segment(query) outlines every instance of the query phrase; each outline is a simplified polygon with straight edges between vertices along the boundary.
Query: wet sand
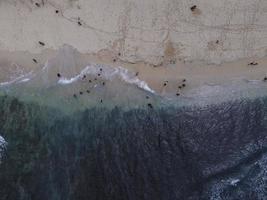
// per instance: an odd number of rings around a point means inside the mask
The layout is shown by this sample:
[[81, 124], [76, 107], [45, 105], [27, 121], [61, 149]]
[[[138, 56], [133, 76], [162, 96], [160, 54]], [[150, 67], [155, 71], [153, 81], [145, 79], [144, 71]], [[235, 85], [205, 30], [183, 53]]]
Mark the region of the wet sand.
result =
[[[136, 74], [139, 79], [145, 81], [151, 89], [155, 90], [157, 94], [164, 95], [176, 94], [177, 92], [184, 93], [191, 89], [197, 88], [203, 85], [220, 85], [234, 81], [263, 80], [266, 75], [267, 77], [267, 57], [259, 58], [254, 58], [244, 59], [219, 65], [209, 65], [193, 63], [185, 63], [179, 62], [175, 64], [167, 64], [155, 67], [152, 65], [140, 62], [141, 63], [130, 63], [121, 61], [118, 57], [101, 56], [92, 54], [82, 54], [68, 46], [65, 46], [61, 52], [47, 49], [39, 54], [33, 54], [25, 52], [14, 52], [0, 51], [0, 81], [1, 83], [10, 81], [20, 75], [39, 70], [45, 65], [47, 61], [52, 61], [58, 58], [60, 54], [61, 63], [55, 62], [60, 68], [55, 67], [55, 70], [50, 73], [61, 73], [62, 76], [69, 77], [76, 75], [89, 64], [102, 64], [117, 67], [119, 66], [127, 69]], [[179, 88], [183, 83], [184, 78], [186, 81], [186, 86], [180, 90]]]

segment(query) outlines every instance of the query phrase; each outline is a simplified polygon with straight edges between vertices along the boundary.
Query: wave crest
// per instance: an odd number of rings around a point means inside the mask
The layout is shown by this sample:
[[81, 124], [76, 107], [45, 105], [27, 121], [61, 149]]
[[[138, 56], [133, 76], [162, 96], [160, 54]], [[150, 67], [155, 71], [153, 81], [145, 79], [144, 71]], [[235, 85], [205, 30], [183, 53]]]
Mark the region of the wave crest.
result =
[[65, 85], [73, 83], [83, 78], [83, 76], [88, 74], [97, 76], [101, 68], [102, 70], [101, 77], [107, 80], [113, 80], [114, 78], [118, 78], [126, 83], [135, 85], [140, 88], [152, 93], [156, 92], [150, 88], [146, 82], [141, 80], [127, 69], [120, 67], [112, 67], [100, 65], [88, 65], [77, 75], [73, 77], [70, 78], [62, 77], [58, 80], [58, 84]]

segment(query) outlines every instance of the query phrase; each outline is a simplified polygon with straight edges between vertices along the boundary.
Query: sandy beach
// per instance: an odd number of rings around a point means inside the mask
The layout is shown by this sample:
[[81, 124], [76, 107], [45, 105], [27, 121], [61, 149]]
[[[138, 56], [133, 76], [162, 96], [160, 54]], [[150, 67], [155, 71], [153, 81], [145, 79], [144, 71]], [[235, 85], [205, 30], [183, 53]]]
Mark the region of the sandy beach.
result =
[[[0, 84], [5, 85], [28, 74], [38, 72], [48, 63], [52, 63], [47, 76], [42, 78], [48, 81], [56, 79], [59, 72], [62, 77], [69, 78], [77, 76], [89, 64], [101, 64], [114, 67], [122, 67], [135, 74], [139, 81], [144, 81], [149, 88], [161, 96], [186, 96], [196, 92], [204, 96], [212, 93], [209, 87], [207, 93], [205, 87], [240, 83], [260, 83], [267, 75], [266, 38], [262, 37], [267, 31], [267, 16], [265, 10], [267, 5], [262, 5], [259, 0], [253, 2], [247, 1], [239, 6], [237, 0], [232, 2], [203, 0], [196, 4], [183, 0], [175, 2], [166, 2], [162, 0], [139, 2], [120, 0], [91, 2], [86, 0], [69, 0], [64, 1], [48, 0], [36, 1], [17, 0], [0, 2]], [[242, 16], [248, 16], [242, 21]], [[238, 4], [239, 10], [234, 9]]]

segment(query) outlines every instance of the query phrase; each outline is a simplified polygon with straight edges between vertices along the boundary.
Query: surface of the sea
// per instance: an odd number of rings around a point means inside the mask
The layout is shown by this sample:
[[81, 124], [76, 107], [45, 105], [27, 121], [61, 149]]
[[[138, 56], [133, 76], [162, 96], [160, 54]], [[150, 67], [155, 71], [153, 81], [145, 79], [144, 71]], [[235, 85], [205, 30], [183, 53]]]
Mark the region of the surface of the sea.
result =
[[165, 200], [196, 199], [228, 200], [233, 199], [266, 199], [267, 175], [267, 107], [266, 84], [261, 82], [239, 82], [232, 85], [211, 86], [206, 85], [194, 90], [187, 96], [172, 97], [159, 95], [143, 81], [130, 72], [120, 67], [112, 68], [108, 66], [91, 64], [85, 67], [80, 73], [67, 77], [53, 72], [48, 63], [38, 72], [26, 74], [1, 84], [0, 97], [0, 200], [94, 200], [122, 200], [161, 199]]

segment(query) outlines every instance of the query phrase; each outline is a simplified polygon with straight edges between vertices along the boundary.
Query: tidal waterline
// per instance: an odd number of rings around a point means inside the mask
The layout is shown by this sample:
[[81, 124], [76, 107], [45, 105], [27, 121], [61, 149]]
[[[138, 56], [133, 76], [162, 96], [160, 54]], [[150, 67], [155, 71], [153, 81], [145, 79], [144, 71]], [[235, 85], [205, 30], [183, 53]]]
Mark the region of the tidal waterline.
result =
[[85, 62], [79, 65], [80, 60], [75, 57], [72, 49], [63, 48], [55, 58], [49, 60], [37, 70], [18, 75], [12, 80], [0, 83], [0, 199], [47, 200], [77, 200], [98, 199], [102, 200], [149, 199], [264, 199], [266, 191], [266, 168], [267, 100], [266, 82], [261, 80], [240, 79], [219, 84], [205, 84], [191, 88], [192, 80], [178, 81], [173, 90], [164, 92], [164, 87], [168, 87], [169, 81], [162, 82], [163, 92], [159, 93], [143, 80], [135, 72], [119, 67]]
[[223, 199], [234, 199], [238, 198], [247, 199], [264, 197], [265, 193], [266, 163], [267, 103], [267, 97], [243, 100], [230, 101], [215, 105], [200, 107], [175, 107], [170, 105], [165, 107], [132, 107], [127, 110], [120, 106], [109, 108], [95, 106], [69, 113], [65, 113], [61, 109], [31, 101], [23, 101], [15, 97], [5, 95], [0, 97], [0, 133], [8, 143], [0, 168], [0, 191], [1, 199], [127, 199]]

